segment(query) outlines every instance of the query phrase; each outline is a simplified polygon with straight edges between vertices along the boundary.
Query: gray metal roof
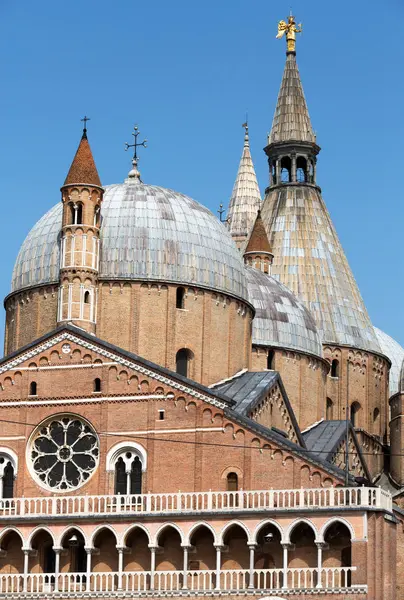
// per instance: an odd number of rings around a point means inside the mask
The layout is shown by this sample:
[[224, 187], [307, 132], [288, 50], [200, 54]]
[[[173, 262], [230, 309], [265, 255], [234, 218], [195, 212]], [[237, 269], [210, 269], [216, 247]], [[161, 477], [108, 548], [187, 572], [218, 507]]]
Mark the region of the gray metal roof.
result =
[[322, 455], [324, 460], [331, 460], [336, 449], [346, 434], [346, 421], [334, 420], [336, 421], [322, 421], [302, 434], [308, 449], [315, 453], [319, 453]]
[[247, 372], [233, 378], [229, 381], [212, 386], [211, 387], [232, 399], [235, 403], [234, 410], [241, 413], [246, 414], [248, 409], [270, 389], [278, 379], [278, 373], [274, 371], [267, 371], [263, 372]]
[[380, 346], [359, 290], [318, 187], [306, 185], [286, 185], [270, 188], [264, 201], [261, 213], [274, 256], [272, 271], [273, 276], [283, 282], [306, 305], [316, 322], [323, 343], [345, 345], [365, 350], [381, 353]]
[[287, 287], [272, 277], [254, 268], [246, 267], [249, 299], [257, 311], [253, 323], [253, 344], [257, 345], [295, 349], [301, 352], [322, 356], [322, 345], [314, 319], [302, 302], [298, 300]]
[[389, 375], [389, 383], [390, 397], [400, 391], [399, 387], [400, 373], [401, 368], [404, 361], [404, 350], [398, 342], [397, 342], [391, 337], [376, 327], [374, 327], [375, 332], [377, 337], [383, 354], [385, 354], [390, 360], [392, 362]]
[[[205, 207], [183, 194], [156, 186], [141, 184], [135, 179], [128, 179], [122, 184], [107, 186], [102, 207], [100, 277], [107, 279], [155, 280], [181, 283], [203, 287], [247, 299], [247, 289], [243, 261], [231, 237], [222, 223]], [[15, 264], [12, 280], [12, 291], [59, 281], [59, 237], [62, 215], [62, 206], [60, 202], [44, 215], [33, 228], [23, 243]]]

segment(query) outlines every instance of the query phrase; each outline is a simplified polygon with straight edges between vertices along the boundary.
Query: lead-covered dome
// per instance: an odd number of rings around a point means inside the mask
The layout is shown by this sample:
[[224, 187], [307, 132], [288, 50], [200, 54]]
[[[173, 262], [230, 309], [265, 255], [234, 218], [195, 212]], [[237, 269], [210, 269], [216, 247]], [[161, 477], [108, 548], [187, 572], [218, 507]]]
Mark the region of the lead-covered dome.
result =
[[[143, 184], [129, 178], [124, 183], [106, 186], [102, 207], [101, 246], [99, 279], [115, 280], [119, 279], [164, 281], [198, 286], [225, 293], [247, 300], [247, 287], [242, 259], [231, 237], [223, 225], [207, 208], [185, 195], [165, 188]], [[62, 219], [62, 204], [60, 203], [48, 211], [35, 225], [23, 243], [15, 264], [12, 280], [12, 292], [25, 288], [59, 282], [59, 238]]]
[[400, 370], [404, 361], [404, 350], [400, 344], [384, 332], [376, 327], [374, 327], [375, 332], [381, 347], [382, 353], [388, 357], [391, 362], [391, 366], [389, 374], [389, 395], [392, 396], [400, 391]]
[[294, 350], [322, 357], [322, 343], [314, 319], [308, 310], [285, 285], [272, 277], [254, 268], [245, 267], [248, 287], [249, 301], [255, 307], [256, 312], [253, 324], [252, 341], [254, 345], [277, 347]]

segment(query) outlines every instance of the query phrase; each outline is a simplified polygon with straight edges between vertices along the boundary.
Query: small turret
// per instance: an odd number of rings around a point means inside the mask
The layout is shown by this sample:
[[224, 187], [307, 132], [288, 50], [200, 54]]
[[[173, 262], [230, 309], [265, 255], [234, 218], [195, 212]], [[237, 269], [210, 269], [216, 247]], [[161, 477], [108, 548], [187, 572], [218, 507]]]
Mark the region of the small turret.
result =
[[261, 217], [261, 211], [259, 210], [245, 250], [243, 255], [245, 264], [268, 274], [271, 274], [271, 268], [273, 260], [273, 255], [264, 224]]
[[99, 256], [99, 238], [101, 215], [101, 205], [103, 197], [103, 190], [88, 140], [86, 123], [89, 118], [85, 117], [82, 137], [69, 171], [61, 190], [62, 194], [63, 212], [61, 243], [61, 261], [58, 315], [58, 323], [72, 322], [90, 332], [95, 332], [96, 321]]

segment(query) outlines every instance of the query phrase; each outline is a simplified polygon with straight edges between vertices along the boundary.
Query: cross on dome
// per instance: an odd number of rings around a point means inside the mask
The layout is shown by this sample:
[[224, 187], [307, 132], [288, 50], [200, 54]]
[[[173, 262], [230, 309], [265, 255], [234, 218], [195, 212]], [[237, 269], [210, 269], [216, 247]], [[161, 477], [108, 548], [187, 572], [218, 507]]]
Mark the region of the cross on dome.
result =
[[138, 171], [137, 167], [139, 159], [137, 152], [137, 148], [142, 147], [147, 148], [147, 139], [144, 139], [143, 142], [137, 142], [140, 132], [137, 124], [134, 127], [134, 132], [131, 134], [134, 138], [134, 144], [125, 143], [125, 152], [130, 148], [134, 148], [134, 153], [132, 161], [133, 168], [131, 170], [128, 175], [131, 178], [135, 178], [141, 182], [139, 169]]

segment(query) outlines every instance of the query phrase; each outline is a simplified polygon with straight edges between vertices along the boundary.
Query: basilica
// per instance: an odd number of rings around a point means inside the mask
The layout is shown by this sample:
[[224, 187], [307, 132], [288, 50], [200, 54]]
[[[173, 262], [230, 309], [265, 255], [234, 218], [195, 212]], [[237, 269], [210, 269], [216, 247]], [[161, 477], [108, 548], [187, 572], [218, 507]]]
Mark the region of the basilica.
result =
[[90, 147], [86, 125], [57, 202], [32, 228], [17, 255], [9, 294], [6, 298], [5, 356], [0, 362], [0, 597], [17, 598], [247, 597], [377, 600], [399, 600], [404, 597], [404, 466], [403, 456], [404, 348], [372, 323], [317, 184], [321, 149], [311, 122], [296, 59], [296, 34], [300, 31], [292, 16], [278, 24], [278, 37], [286, 36], [286, 62], [271, 128], [264, 150], [269, 169], [268, 186], [262, 199], [250, 151], [248, 126], [245, 122], [242, 155], [225, 220], [220, 220], [203, 205], [182, 193], [143, 182], [138, 163], [139, 131], [135, 126], [132, 168], [120, 184], [104, 185]]

